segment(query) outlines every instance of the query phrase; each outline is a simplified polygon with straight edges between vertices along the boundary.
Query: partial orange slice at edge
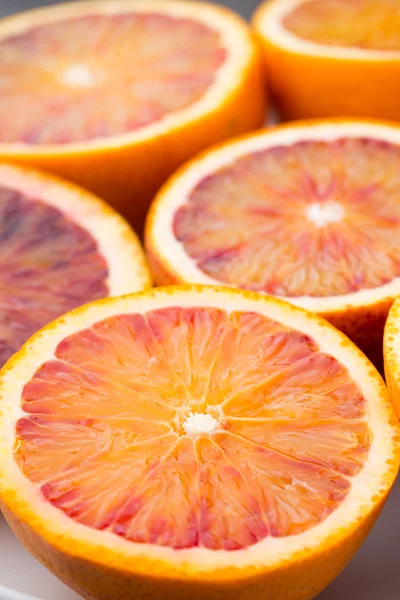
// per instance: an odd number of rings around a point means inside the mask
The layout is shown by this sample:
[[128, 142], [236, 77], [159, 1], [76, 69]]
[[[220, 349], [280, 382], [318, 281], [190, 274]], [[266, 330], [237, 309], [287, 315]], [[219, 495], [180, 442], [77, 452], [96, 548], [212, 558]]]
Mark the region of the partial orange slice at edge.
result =
[[400, 419], [400, 332], [399, 328], [400, 322], [400, 299], [397, 298], [392, 306], [388, 316], [385, 328], [383, 348], [385, 368], [385, 376], [389, 394], [391, 400]]
[[139, 291], [151, 286], [150, 274], [139, 241], [124, 219], [98, 198], [77, 186], [40, 172], [0, 163], [0, 367], [39, 329], [60, 315], [78, 306], [104, 297]]
[[280, 110], [285, 117], [290, 119], [341, 116], [352, 116], [395, 119], [400, 119], [400, 110], [396, 100], [400, 92], [400, 16], [399, 3], [393, 0], [268, 0], [259, 7], [252, 20], [263, 49], [271, 91]]
[[396, 477], [399, 462], [397, 421], [381, 378], [364, 356], [346, 337], [320, 318], [276, 299], [249, 292], [217, 287], [186, 286], [157, 289], [130, 296], [100, 301], [73, 311], [41, 331], [12, 359], [0, 377], [1, 410], [0, 429], [0, 490], [5, 517], [28, 548], [82, 596], [103, 599], [133, 596], [141, 600], [180, 592], [182, 596], [220, 598], [228, 588], [244, 596], [259, 597], [267, 590], [271, 599], [304, 600], [319, 592], [341, 570], [371, 528]]

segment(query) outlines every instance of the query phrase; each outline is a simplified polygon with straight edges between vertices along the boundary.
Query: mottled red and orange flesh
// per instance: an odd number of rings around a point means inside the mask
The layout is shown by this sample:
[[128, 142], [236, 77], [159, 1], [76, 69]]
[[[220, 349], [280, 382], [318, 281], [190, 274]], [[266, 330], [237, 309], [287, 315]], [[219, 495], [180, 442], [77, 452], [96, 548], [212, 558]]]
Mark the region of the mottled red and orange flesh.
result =
[[400, 50], [400, 4], [398, 0], [309, 0], [295, 8], [283, 21], [284, 26], [287, 30], [305, 40], [328, 46], [336, 46], [369, 50], [396, 51]]
[[56, 208], [33, 197], [28, 197], [17, 191], [0, 186], [0, 367], [11, 357], [32, 334], [58, 316], [82, 304], [108, 295], [108, 268], [103, 256], [99, 253], [96, 242], [89, 234]]
[[400, 276], [400, 213], [398, 200], [400, 193], [400, 147], [373, 139], [341, 139], [333, 142], [306, 141], [287, 146], [280, 146], [249, 154], [216, 172], [199, 183], [186, 202], [177, 212], [174, 219], [174, 235], [200, 270], [220, 282], [288, 297], [310, 296], [314, 297], [337, 296], [381, 286]]
[[[311, 338], [259, 314], [248, 312], [227, 312], [219, 309], [170, 307], [141, 314], [127, 314], [111, 317], [65, 339], [57, 347], [54, 359], [43, 364], [23, 390], [22, 408], [25, 414], [18, 422], [15, 457], [23, 473], [41, 490], [42, 496], [72, 519], [91, 528], [108, 531], [133, 542], [157, 544], [177, 549], [198, 547], [229, 550], [244, 549], [269, 536], [280, 537], [301, 533], [324, 520], [343, 502], [351, 486], [351, 478], [360, 472], [372, 441], [366, 419], [366, 402], [345, 367], [318, 347]], [[214, 424], [207, 432], [188, 430], [189, 421], [200, 418], [209, 417]]]
[[0, 130], [0, 142], [9, 143], [18, 142], [30, 144], [63, 144], [119, 135], [137, 130], [189, 106], [201, 98], [212, 84], [226, 56], [219, 34], [199, 22], [160, 14], [125, 13], [114, 15], [95, 15], [78, 17], [61, 22], [44, 24], [0, 41], [0, 111], [2, 115]]

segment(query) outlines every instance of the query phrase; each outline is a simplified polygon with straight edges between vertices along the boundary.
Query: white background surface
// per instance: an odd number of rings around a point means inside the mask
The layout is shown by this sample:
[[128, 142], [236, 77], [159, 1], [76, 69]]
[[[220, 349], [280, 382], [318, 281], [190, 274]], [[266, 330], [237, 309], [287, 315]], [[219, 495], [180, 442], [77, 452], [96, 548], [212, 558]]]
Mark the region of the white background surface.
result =
[[[14, 589], [23, 592], [36, 596], [42, 600], [79, 600], [79, 597], [62, 584], [33, 558], [21, 545], [9, 529], [3, 517], [0, 514], [0, 584]], [[0, 600], [15, 600], [12, 596], [10, 597], [0, 590]]]

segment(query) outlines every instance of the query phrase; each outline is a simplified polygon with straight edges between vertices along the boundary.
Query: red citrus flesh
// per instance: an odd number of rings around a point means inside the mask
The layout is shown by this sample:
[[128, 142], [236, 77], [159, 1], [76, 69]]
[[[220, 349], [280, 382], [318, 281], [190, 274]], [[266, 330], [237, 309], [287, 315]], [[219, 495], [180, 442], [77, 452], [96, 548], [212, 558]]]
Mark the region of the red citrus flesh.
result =
[[357, 474], [367, 458], [371, 439], [366, 417], [366, 401], [345, 367], [323, 352], [310, 337], [253, 312], [231, 312], [209, 307], [169, 308], [140, 313], [124, 314], [108, 318], [63, 340], [56, 349], [55, 358], [45, 363], [24, 387], [22, 401], [23, 416], [17, 423], [15, 457], [23, 473], [40, 489], [42, 496], [74, 521], [140, 543], [149, 543], [176, 548], [200, 548], [234, 550], [248, 547], [269, 536], [281, 537], [300, 533], [321, 522], [342, 503], [351, 488], [351, 477]]
[[311, 296], [315, 297], [334, 296], [382, 286], [400, 275], [400, 215], [398, 207], [400, 150], [397, 146], [376, 140], [361, 139], [342, 139], [332, 142], [306, 141], [287, 146], [279, 146], [245, 155], [201, 181], [191, 193], [187, 201], [174, 216], [174, 234], [186, 252], [203, 272], [220, 282], [288, 297]]
[[0, 110], [3, 117], [0, 129], [0, 142], [20, 142], [32, 144], [62, 144], [124, 134], [158, 121], [169, 114], [189, 106], [202, 97], [214, 80], [217, 71], [225, 61], [226, 55], [219, 34], [206, 26], [193, 20], [154, 13], [127, 12], [123, 14], [83, 16], [38, 26], [0, 41]]
[[383, 50], [387, 51], [400, 50], [400, 6], [398, 0], [311, 0], [298, 5], [284, 20], [284, 27], [301, 38], [324, 45], [332, 46], [351, 47], [369, 50]]
[[82, 304], [108, 295], [108, 267], [92, 236], [55, 207], [11, 189], [0, 187], [0, 368], [8, 359], [34, 332], [58, 316]]

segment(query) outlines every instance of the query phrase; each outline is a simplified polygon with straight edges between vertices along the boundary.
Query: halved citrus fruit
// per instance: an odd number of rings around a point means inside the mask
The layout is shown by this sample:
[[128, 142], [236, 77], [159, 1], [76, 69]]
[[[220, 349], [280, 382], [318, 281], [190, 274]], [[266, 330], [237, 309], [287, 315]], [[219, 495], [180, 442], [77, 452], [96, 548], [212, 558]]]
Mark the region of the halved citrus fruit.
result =
[[146, 235], [146, 243], [150, 264], [157, 284], [189, 282], [233, 285], [279, 296], [323, 316], [344, 332], [381, 368], [383, 329], [391, 303], [400, 290], [400, 227], [399, 198], [400, 127], [366, 121], [305, 121], [265, 130], [209, 151], [186, 166], [173, 177], [159, 193], [149, 214]]
[[0, 159], [36, 166], [63, 176], [100, 195], [138, 226], [143, 219], [148, 203], [159, 186], [176, 167], [198, 151], [215, 142], [262, 125], [265, 118], [265, 96], [260, 53], [246, 24], [232, 12], [206, 3], [122, 0], [98, 0], [41, 8], [0, 21], [0, 109], [2, 116], [0, 131]]
[[276, 299], [251, 292], [226, 288], [177, 286], [101, 301], [79, 308], [43, 329], [7, 364], [0, 377], [0, 487], [3, 512], [20, 539], [50, 569], [85, 598], [102, 600], [179, 598], [305, 600], [314, 596], [338, 574], [364, 539], [376, 519], [397, 474], [399, 459], [399, 425], [381, 378], [365, 357], [345, 336], [319, 317]]
[[281, 113], [288, 118], [340, 116], [357, 116], [396, 119], [400, 119], [400, 106], [397, 100], [400, 95], [400, 6], [398, 0], [271, 0], [263, 4], [256, 13], [253, 22], [263, 46], [270, 86]]
[[150, 277], [142, 249], [135, 235], [126, 222], [103, 202], [80, 188], [50, 176], [6, 164], [0, 164], [0, 367], [11, 357], [32, 334], [60, 315], [84, 303], [108, 296], [138, 291], [151, 286]]
[[388, 316], [385, 328], [384, 341], [384, 351], [385, 371], [386, 381], [390, 398], [400, 419], [400, 298], [399, 296], [393, 304]]

